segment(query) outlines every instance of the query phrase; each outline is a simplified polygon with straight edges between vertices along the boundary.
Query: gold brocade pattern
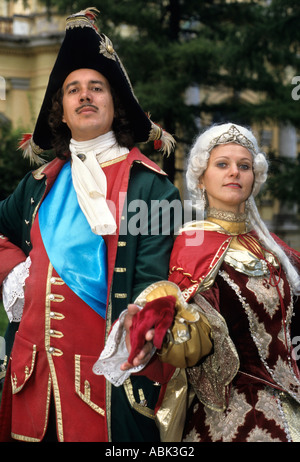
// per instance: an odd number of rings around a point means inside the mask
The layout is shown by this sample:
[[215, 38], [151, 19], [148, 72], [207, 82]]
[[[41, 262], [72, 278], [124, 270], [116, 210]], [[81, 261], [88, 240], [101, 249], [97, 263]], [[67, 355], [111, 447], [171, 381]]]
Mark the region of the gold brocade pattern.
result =
[[196, 295], [194, 306], [198, 306], [198, 308], [206, 317], [211, 327], [211, 335], [213, 340], [214, 348], [213, 353], [202, 362], [200, 366], [192, 367], [187, 370], [189, 380], [192, 385], [199, 400], [206, 406], [211, 409], [218, 411], [226, 410], [226, 387], [230, 384], [237, 373], [239, 368], [239, 358], [235, 347], [229, 336], [228, 328], [224, 319], [201, 295]]
[[[211, 439], [214, 442], [222, 440], [224, 442], [231, 442], [237, 437], [239, 430], [244, 424], [248, 413], [251, 411], [252, 407], [248, 402], [244, 393], [240, 393], [234, 386], [231, 391], [231, 396], [230, 403], [226, 412], [217, 412], [205, 407], [205, 424], [209, 427]], [[272, 426], [272, 422], [276, 423], [284, 431], [284, 425], [281, 410], [276, 403], [276, 397], [273, 392], [269, 387], [264, 387], [258, 394], [258, 400], [254, 407], [256, 411], [263, 412], [265, 416]], [[281, 442], [280, 438], [274, 437], [268, 429], [263, 429], [256, 425], [251, 430], [244, 442]], [[201, 437], [194, 428], [184, 439], [185, 442], [192, 441], [201, 441]]]
[[[215, 257], [210, 266], [210, 270], [207, 275], [198, 281], [194, 281], [192, 275], [187, 275], [194, 285], [186, 289], [182, 293], [184, 298], [187, 299], [190, 297], [190, 292], [194, 293], [196, 288], [198, 293], [203, 292], [211, 288], [214, 283], [216, 277], [221, 266], [224, 261], [236, 270], [249, 276], [268, 276], [269, 272], [268, 263], [276, 269], [278, 264], [276, 259], [272, 253], [263, 250], [258, 242], [255, 238], [251, 237], [251, 244], [257, 243], [257, 249], [264, 254], [264, 260], [256, 256], [238, 240], [238, 235], [246, 232], [246, 227], [245, 222], [237, 222], [224, 220], [214, 217], [209, 217], [204, 221], [194, 222], [187, 225], [184, 229], [186, 231], [196, 230], [213, 231], [228, 235], [228, 239], [224, 241], [223, 245], [216, 251]], [[171, 271], [179, 269], [174, 267]]]
[[212, 442], [217, 441], [222, 438], [223, 442], [231, 442], [236, 436], [238, 431], [238, 427], [244, 424], [246, 416], [251, 408], [246, 399], [244, 393], [238, 393], [234, 390], [231, 394], [230, 406], [225, 413], [216, 412], [208, 407], [205, 410], [206, 417], [205, 422], [211, 429]]
[[248, 275], [249, 276], [258, 276], [267, 275], [269, 272], [267, 261], [274, 267], [279, 267], [276, 258], [270, 252], [262, 251], [260, 244], [253, 238], [251, 239], [252, 243], [256, 243], [257, 250], [263, 252], [265, 260], [260, 259], [256, 256], [239, 241], [237, 236], [246, 232], [246, 227], [245, 222], [240, 221], [236, 222], [215, 217], [208, 217], [207, 221], [215, 224], [219, 226], [219, 230], [228, 233], [233, 237], [230, 243], [229, 249], [227, 251], [224, 260], [238, 271]]
[[212, 442], [273, 442], [300, 441], [300, 385], [299, 372], [293, 358], [291, 332], [292, 316], [295, 309], [291, 288], [284, 272], [280, 270], [278, 261], [271, 251], [264, 249], [252, 233], [247, 233], [243, 222], [232, 222], [215, 216], [197, 224], [197, 228], [224, 234], [230, 241], [228, 248], [223, 251], [217, 273], [208, 281], [213, 290], [208, 292], [203, 282], [194, 300], [200, 311], [204, 313], [209, 322], [214, 346], [213, 351], [200, 365], [187, 369], [187, 377], [197, 396], [188, 412], [183, 441]]
[[[246, 287], [254, 293], [256, 297], [258, 302], [263, 305], [263, 308], [270, 317], [272, 319], [277, 310], [280, 309], [280, 301], [278, 297], [278, 293], [276, 287], [270, 285], [268, 281], [264, 278], [249, 278]], [[284, 281], [280, 280], [278, 286], [281, 293], [282, 297], [284, 296], [283, 286], [283, 282]]]
[[290, 396], [285, 393], [280, 393], [280, 401], [285, 418], [286, 418], [287, 430], [291, 436], [291, 441], [296, 442], [300, 442], [300, 428], [299, 424], [300, 420], [300, 404], [295, 402]]
[[[234, 290], [240, 301], [242, 306], [246, 313], [249, 321], [249, 327], [251, 334], [251, 336], [257, 348], [261, 360], [264, 366], [274, 380], [282, 389], [287, 391], [294, 399], [300, 403], [300, 383], [299, 379], [296, 375], [292, 365], [290, 355], [287, 356], [287, 361], [284, 360], [279, 356], [274, 364], [269, 365], [270, 347], [274, 337], [268, 332], [264, 322], [259, 322], [258, 316], [252, 307], [248, 304], [243, 296], [239, 287], [234, 281], [232, 281], [227, 273], [224, 271], [219, 274], [230, 286]], [[289, 336], [286, 337], [288, 344], [285, 344], [285, 337], [281, 329], [279, 333], [278, 339], [285, 347], [289, 352], [291, 348], [291, 340]], [[292, 311], [292, 301], [287, 308], [287, 316], [285, 324], [288, 328], [291, 321]], [[256, 284], [264, 285], [264, 279], [256, 278]], [[268, 296], [266, 295], [264, 302], [268, 301]], [[269, 290], [275, 289], [270, 285]], [[253, 293], [257, 294], [258, 289]]]
[[206, 222], [213, 223], [217, 225], [225, 232], [231, 235], [235, 235], [242, 234], [247, 232], [246, 221], [247, 215], [244, 213], [236, 214], [232, 212], [219, 210], [214, 208], [208, 208], [207, 213], [207, 217]]

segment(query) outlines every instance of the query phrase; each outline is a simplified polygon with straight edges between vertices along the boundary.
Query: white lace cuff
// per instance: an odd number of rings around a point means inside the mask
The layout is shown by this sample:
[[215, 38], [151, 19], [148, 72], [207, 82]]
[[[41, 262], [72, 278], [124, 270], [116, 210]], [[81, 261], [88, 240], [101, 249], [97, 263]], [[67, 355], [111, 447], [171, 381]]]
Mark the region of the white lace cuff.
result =
[[23, 313], [24, 301], [24, 289], [25, 281], [29, 274], [29, 270], [31, 263], [30, 256], [25, 261], [17, 265], [8, 275], [3, 282], [2, 296], [3, 300], [3, 305], [8, 317], [10, 322], [20, 322]]
[[[102, 375], [115, 386], [119, 386], [123, 384], [128, 377], [133, 373], [139, 372], [144, 368], [146, 364], [131, 368], [130, 370], [124, 371], [120, 370], [121, 365], [126, 361], [129, 355], [126, 345], [125, 339], [126, 335], [126, 331], [124, 328], [124, 320], [127, 310], [124, 310], [121, 314], [119, 318], [113, 326], [108, 338], [105, 346], [93, 368], [93, 372], [98, 375]], [[151, 358], [155, 351], [155, 348], [153, 348]]]

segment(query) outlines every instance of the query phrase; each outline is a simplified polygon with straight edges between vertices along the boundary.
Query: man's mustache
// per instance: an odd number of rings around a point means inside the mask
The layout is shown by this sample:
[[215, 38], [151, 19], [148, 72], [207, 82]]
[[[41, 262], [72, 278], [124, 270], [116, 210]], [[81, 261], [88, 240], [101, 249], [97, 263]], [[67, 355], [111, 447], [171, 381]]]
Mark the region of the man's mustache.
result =
[[86, 107], [90, 107], [96, 110], [97, 111], [98, 109], [99, 108], [95, 106], [95, 105], [87, 103], [86, 103], [82, 105], [76, 109], [76, 112], [78, 112], [82, 110], [82, 109]]

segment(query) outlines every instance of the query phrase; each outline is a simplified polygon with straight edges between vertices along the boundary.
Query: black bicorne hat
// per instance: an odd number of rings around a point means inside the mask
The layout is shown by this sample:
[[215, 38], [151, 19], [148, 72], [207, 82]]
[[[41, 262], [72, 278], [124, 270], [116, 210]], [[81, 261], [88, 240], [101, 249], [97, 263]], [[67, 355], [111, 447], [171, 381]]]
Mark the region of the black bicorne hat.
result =
[[95, 24], [96, 15], [98, 11], [94, 8], [89, 8], [68, 17], [66, 21], [66, 33], [55, 63], [49, 78], [48, 84], [39, 115], [32, 135], [25, 134], [20, 144], [25, 157], [29, 158], [32, 162], [40, 164], [44, 162], [40, 155], [46, 150], [52, 149], [52, 135], [48, 120], [54, 94], [62, 87], [67, 76], [76, 69], [89, 68], [97, 71], [105, 76], [118, 95], [124, 106], [129, 120], [132, 126], [135, 142], [141, 142], [156, 141], [158, 149], [167, 154], [174, 148], [175, 142], [174, 138], [160, 127], [154, 123], [142, 109], [135, 95], [126, 71], [113, 47], [112, 43], [108, 37], [99, 32]]

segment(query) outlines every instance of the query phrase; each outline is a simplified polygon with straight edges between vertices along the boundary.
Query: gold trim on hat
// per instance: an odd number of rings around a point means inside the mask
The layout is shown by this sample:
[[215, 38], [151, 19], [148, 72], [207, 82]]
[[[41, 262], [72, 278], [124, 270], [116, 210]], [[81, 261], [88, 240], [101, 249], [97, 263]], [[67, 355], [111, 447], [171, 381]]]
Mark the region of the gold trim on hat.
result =
[[[91, 27], [95, 29], [96, 30], [94, 25], [93, 22], [92, 17], [96, 18], [96, 17], [99, 12], [95, 7], [90, 7], [77, 13], [70, 16], [66, 19], [66, 30], [68, 29], [72, 29], [76, 27]], [[88, 13], [90, 17], [87, 16]]]

